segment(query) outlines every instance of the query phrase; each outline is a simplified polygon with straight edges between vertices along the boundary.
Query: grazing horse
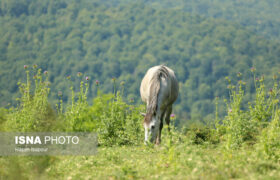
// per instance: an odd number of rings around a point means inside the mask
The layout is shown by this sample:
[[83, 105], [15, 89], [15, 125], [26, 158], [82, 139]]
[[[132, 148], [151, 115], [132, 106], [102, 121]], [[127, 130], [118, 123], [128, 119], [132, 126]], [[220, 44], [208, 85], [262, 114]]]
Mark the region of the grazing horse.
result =
[[178, 97], [178, 93], [179, 89], [177, 80], [173, 70], [163, 65], [159, 66], [155, 66], [149, 69], [141, 82], [140, 91], [142, 101], [146, 103], [146, 113], [141, 115], [144, 115], [145, 143], [149, 140], [153, 143], [160, 144], [161, 138], [161, 132], [163, 125], [163, 120], [164, 118], [166, 123], [169, 127], [170, 115], [172, 111], [172, 105]]

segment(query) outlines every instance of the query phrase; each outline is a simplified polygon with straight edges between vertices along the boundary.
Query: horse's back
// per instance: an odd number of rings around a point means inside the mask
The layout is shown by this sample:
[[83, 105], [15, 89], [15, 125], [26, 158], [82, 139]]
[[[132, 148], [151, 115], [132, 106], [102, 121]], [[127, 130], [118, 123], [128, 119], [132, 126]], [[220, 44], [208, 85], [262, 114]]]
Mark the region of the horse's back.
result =
[[177, 99], [178, 95], [179, 88], [177, 79], [173, 70], [165, 66], [165, 67], [168, 71], [168, 78], [161, 78], [161, 86], [160, 90], [159, 95], [164, 102], [163, 101], [163, 106], [173, 104], [176, 99]]
[[148, 101], [150, 89], [153, 76], [159, 68], [161, 66], [153, 66], [155, 67], [151, 67], [146, 73], [143, 79], [142, 80], [140, 88], [140, 92], [141, 98], [143, 102], [147, 102]]
[[[145, 75], [141, 83], [140, 90], [141, 97], [142, 101], [147, 102], [150, 95], [150, 88], [151, 88], [153, 83], [154, 83], [153, 79], [154, 77], [161, 68], [165, 68], [168, 72], [167, 77], [161, 77], [160, 81], [161, 85], [161, 87], [165, 86], [165, 90], [164, 91], [169, 94], [169, 100], [173, 102], [170, 103], [172, 103], [177, 99], [178, 93], [178, 83], [175, 74], [173, 70], [165, 66], [159, 65], [161, 66], [155, 66], [150, 68]], [[162, 85], [165, 84], [166, 82], [166, 85]]]

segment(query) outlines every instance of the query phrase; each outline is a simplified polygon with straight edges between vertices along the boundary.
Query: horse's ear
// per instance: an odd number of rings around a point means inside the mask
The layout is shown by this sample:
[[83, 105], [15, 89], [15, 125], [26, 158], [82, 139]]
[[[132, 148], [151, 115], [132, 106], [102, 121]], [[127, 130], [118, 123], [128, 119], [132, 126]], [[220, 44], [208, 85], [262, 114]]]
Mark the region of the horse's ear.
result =
[[147, 115], [145, 113], [141, 112], [140, 114], [145, 117]]

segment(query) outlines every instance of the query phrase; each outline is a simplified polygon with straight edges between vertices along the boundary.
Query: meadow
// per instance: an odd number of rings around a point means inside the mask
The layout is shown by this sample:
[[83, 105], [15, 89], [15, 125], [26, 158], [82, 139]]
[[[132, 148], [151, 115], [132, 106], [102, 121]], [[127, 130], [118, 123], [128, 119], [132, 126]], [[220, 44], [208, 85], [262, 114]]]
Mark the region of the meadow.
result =
[[[241, 80], [233, 82], [229, 76], [224, 79], [228, 82], [229, 99], [225, 99], [223, 104], [218, 104], [218, 96], [216, 100], [216, 116], [212, 123], [206, 124], [195, 124], [178, 129], [175, 125], [176, 115], [171, 118], [171, 131], [167, 132], [167, 126], [163, 128], [162, 143], [158, 146], [144, 144], [142, 117], [139, 112], [145, 111], [145, 107], [126, 99], [123, 92], [127, 84], [121, 83], [120, 88], [116, 88], [117, 79], [112, 79], [113, 94], [103, 94], [99, 89], [99, 81], [95, 82], [97, 93], [91, 106], [87, 97], [90, 77], [85, 76], [81, 73], [76, 73], [80, 80], [80, 85], [78, 89], [70, 82], [72, 77], [68, 76], [65, 80], [69, 81], [69, 89], [72, 95], [72, 100], [68, 103], [63, 102], [63, 92], [58, 93], [59, 102], [54, 108], [48, 101], [48, 96], [50, 92], [48, 74], [35, 65], [32, 67], [24, 66], [26, 73], [26, 81], [18, 83], [21, 94], [17, 107], [1, 108], [0, 119], [0, 130], [6, 132], [32, 132], [49, 131], [72, 132], [98, 132], [98, 154], [90, 156], [0, 156], [0, 179], [145, 179], [280, 179], [280, 128], [279, 119], [280, 115], [279, 104], [279, 82], [276, 74], [271, 80], [264, 77], [256, 77], [256, 69], [252, 68], [247, 71], [251, 71], [255, 88], [255, 97], [247, 103], [243, 99], [246, 93], [244, 90], [245, 82]], [[217, 113], [220, 106], [226, 106], [226, 116], [222, 117]], [[273, 87], [266, 87], [266, 81], [273, 81]], [[242, 74], [237, 72], [237, 77], [241, 79]]]

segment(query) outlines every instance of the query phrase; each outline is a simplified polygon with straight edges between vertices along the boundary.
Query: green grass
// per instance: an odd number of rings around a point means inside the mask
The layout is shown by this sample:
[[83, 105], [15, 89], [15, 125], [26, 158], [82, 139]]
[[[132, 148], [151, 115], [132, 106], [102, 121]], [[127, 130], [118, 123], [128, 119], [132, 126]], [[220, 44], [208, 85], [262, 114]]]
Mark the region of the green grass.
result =
[[[266, 160], [259, 156], [257, 152], [253, 149], [248, 148], [226, 152], [224, 149], [207, 144], [201, 145], [194, 145], [189, 142], [186, 142], [170, 147], [165, 144], [152, 148], [144, 146], [128, 146], [102, 147], [98, 149], [98, 153], [94, 156], [67, 156], [53, 157], [54, 161], [49, 166], [39, 173], [38, 168], [30, 169], [26, 172], [23, 168], [19, 177], [29, 179], [187, 179], [232, 179], [236, 178], [241, 179], [279, 179], [280, 175], [280, 168], [279, 163], [271, 160]], [[21, 164], [21, 168], [28, 166], [29, 161]]]
[[100, 148], [97, 156], [86, 157], [82, 156], [78, 157], [61, 157], [57, 163], [51, 165], [47, 170], [49, 177], [54, 179], [58, 177], [61, 179], [66, 179], [70, 177], [74, 179], [134, 179], [187, 179], [229, 179], [233, 178], [250, 179], [263, 179], [274, 178], [276, 179], [280, 177], [280, 165], [272, 161], [268, 161], [258, 157], [254, 150], [247, 149], [235, 151], [230, 153], [226, 153], [221, 149], [209, 146], [191, 145], [186, 142], [175, 147], [172, 153], [163, 145], [150, 149], [146, 147], [127, 146], [106, 148]]

